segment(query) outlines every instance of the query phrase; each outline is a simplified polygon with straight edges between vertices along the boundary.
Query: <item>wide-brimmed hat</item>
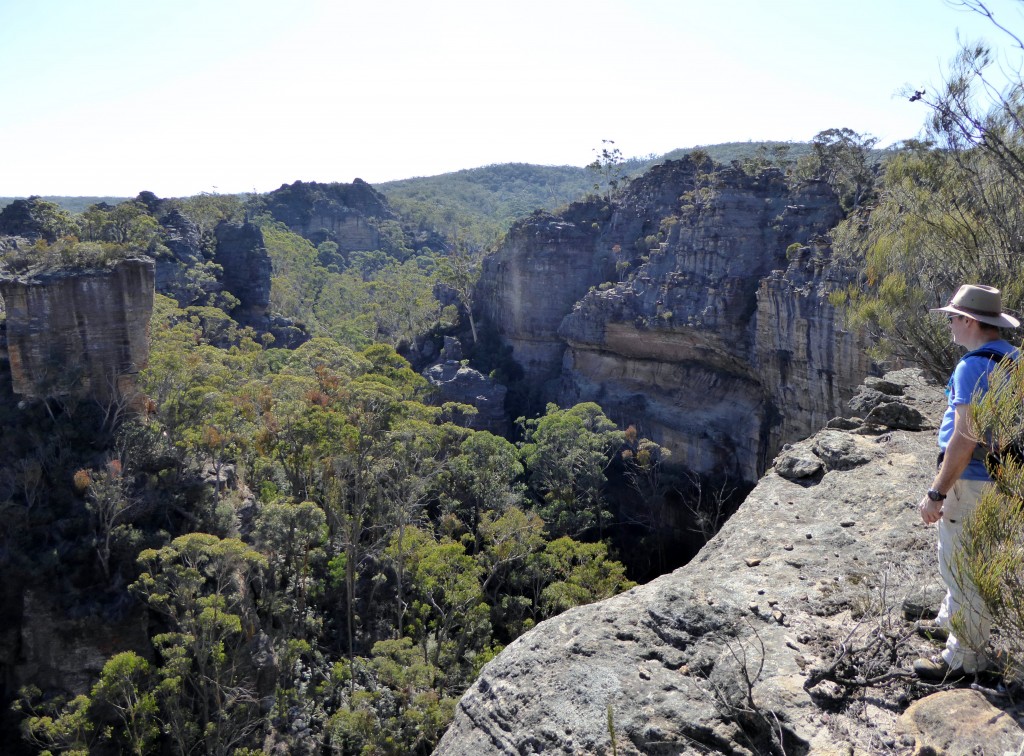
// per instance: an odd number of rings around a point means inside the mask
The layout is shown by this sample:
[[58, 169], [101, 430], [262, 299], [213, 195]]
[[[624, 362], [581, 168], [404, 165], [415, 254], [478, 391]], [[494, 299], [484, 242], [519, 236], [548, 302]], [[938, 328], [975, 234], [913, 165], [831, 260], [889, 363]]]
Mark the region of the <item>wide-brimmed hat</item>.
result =
[[948, 305], [938, 308], [931, 309], [930, 312], [945, 312], [963, 315], [990, 325], [1007, 328], [1016, 328], [1020, 326], [1020, 320], [1002, 311], [1001, 294], [999, 290], [990, 286], [965, 284], [961, 286]]

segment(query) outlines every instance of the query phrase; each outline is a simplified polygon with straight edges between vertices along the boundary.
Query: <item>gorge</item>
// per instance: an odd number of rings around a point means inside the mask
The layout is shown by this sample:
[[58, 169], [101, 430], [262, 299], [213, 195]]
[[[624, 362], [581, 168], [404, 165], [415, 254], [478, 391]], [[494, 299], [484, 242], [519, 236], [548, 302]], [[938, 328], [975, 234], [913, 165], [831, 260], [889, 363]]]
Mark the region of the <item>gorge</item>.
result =
[[[11, 466], [0, 482], [12, 524], [0, 533], [3, 558], [16, 567], [0, 599], [12, 625], [0, 637], [5, 702], [27, 684], [62, 693], [100, 695], [91, 685], [121, 653], [170, 675], [165, 631], [178, 620], [160, 605], [170, 594], [144, 592], [197, 546], [238, 559], [214, 594], [238, 628], [220, 640], [235, 662], [223, 683], [245, 693], [233, 712], [269, 754], [407, 738], [424, 754], [455, 712], [438, 753], [757, 753], [768, 742], [790, 753], [900, 735], [895, 697], [860, 710], [845, 705], [842, 683], [827, 677], [835, 644], [889, 580], [925, 589], [923, 597], [886, 596], [884, 621], [903, 634], [932, 601], [930, 591], [899, 571], [924, 568], [929, 546], [904, 501], [923, 478], [940, 397], [911, 370], [878, 378], [863, 333], [845, 328], [832, 294], [860, 285], [863, 271], [830, 243], [843, 213], [832, 187], [823, 181], [795, 181], [779, 168], [713, 164], [700, 154], [656, 166], [619, 191], [517, 221], [483, 264], [471, 298], [433, 275], [451, 241], [406, 220], [365, 182], [339, 186], [297, 182], [219, 216], [213, 198], [192, 205], [140, 195], [134, 211], [155, 231], [152, 256], [58, 274], [10, 276], [1, 289], [6, 305], [0, 412], [56, 431], [4, 436]], [[682, 569], [615, 597], [559, 614], [565, 608], [616, 593], [626, 583], [622, 539], [599, 540], [601, 524], [638, 528], [642, 499], [623, 484], [622, 440], [644, 439], [671, 451], [671, 472], [755, 488], [719, 536]], [[543, 457], [514, 433], [516, 416], [552, 419], [551, 429], [589, 435], [595, 428], [571, 425], [557, 407], [588, 406], [606, 438], [619, 439], [591, 477], [597, 530], [545, 530], [536, 512], [572, 494], [536, 483]], [[89, 433], [94, 400], [111, 400], [90, 376], [116, 375], [126, 396], [136, 373], [160, 376], [147, 384], [146, 427], [123, 439]], [[694, 513], [656, 487], [663, 518], [634, 539], [642, 551], [670, 532], [694, 530]], [[393, 330], [370, 330], [363, 314], [331, 322], [329, 296], [363, 296]], [[427, 292], [432, 328], [416, 332], [399, 296]], [[15, 251], [52, 248], [23, 236], [34, 233], [30, 211], [19, 221]], [[55, 361], [80, 393], [54, 391]], [[482, 335], [452, 324], [473, 306]], [[904, 644], [884, 675], [920, 646]]]

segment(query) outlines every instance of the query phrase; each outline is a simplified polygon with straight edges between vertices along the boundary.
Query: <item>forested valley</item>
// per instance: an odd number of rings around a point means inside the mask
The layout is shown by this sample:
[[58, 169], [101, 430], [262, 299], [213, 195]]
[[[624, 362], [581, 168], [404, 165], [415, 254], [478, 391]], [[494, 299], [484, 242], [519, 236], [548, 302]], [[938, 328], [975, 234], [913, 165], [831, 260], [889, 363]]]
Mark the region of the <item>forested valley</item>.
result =
[[[716, 491], [712, 515], [700, 513], [700, 491], [662, 470], [669, 451], [610, 420], [596, 404], [539, 407], [510, 424], [508, 437], [467, 427], [472, 407], [436, 401], [420, 373], [432, 345], [451, 333], [462, 337], [467, 362], [499, 379], [514, 382], [516, 366], [493, 333], [469, 327], [472, 288], [486, 244], [510, 218], [467, 222], [422, 200], [406, 199], [402, 215], [372, 220], [379, 243], [375, 249], [344, 250], [328, 235], [308, 240], [274, 217], [268, 206], [319, 187], [297, 183], [275, 197], [208, 195], [165, 201], [146, 191], [133, 200], [96, 203], [74, 213], [39, 197], [8, 206], [20, 213], [2, 251], [4, 276], [27, 279], [107, 270], [139, 256], [176, 266], [173, 283], [155, 295], [147, 367], [139, 376], [136, 399], [76, 393], [70, 365], [53, 395], [29, 400], [14, 393], [9, 369], [0, 372], [0, 417], [4, 463], [0, 485], [0, 555], [15, 649], [23, 622], [45, 623], [48, 611], [62, 630], [100, 639], [109, 653], [90, 680], [64, 684], [51, 673], [81, 664], [72, 654], [34, 683], [5, 691], [4, 739], [12, 753], [430, 753], [452, 715], [454, 704], [484, 663], [531, 626], [570, 607], [613, 595], [681, 561], [655, 522], [623, 522], [622, 501], [672, 501], [693, 510], [693, 549], [712, 533], [729, 496]], [[299, 345], [278, 347], [273, 336], [231, 318], [240, 301], [222, 285], [223, 272], [212, 254], [224, 223], [256, 225], [272, 264], [269, 308]], [[200, 254], [186, 266], [175, 261], [170, 218], [197, 231]], [[631, 543], [635, 564], [624, 565], [617, 544]]]

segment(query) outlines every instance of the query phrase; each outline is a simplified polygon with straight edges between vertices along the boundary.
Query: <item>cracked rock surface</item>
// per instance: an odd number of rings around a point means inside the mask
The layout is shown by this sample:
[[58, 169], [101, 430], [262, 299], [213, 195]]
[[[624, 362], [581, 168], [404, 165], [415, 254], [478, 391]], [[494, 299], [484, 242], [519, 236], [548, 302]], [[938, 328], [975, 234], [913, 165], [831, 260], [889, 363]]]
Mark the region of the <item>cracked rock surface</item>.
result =
[[[916, 682], [909, 671], [914, 658], [936, 649], [916, 634], [903, 609], [929, 597], [920, 611], [933, 611], [941, 593], [935, 563], [935, 533], [920, 521], [915, 504], [930, 480], [935, 458], [935, 433], [853, 424], [851, 431], [829, 429], [783, 453], [820, 460], [816, 479], [788, 479], [770, 469], [733, 517], [689, 565], [611, 599], [565, 612], [520, 637], [489, 663], [458, 705], [454, 722], [438, 746], [436, 754], [613, 754], [912, 753], [920, 746], [949, 741], [943, 733], [930, 741], [920, 732], [926, 717], [900, 719], [911, 703], [933, 695], [954, 695]], [[887, 401], [895, 399], [935, 422], [942, 407], [941, 389], [925, 384], [917, 370], [887, 374]], [[999, 744], [1018, 726], [1013, 712], [999, 710], [983, 697], [969, 701], [1000, 719]]]

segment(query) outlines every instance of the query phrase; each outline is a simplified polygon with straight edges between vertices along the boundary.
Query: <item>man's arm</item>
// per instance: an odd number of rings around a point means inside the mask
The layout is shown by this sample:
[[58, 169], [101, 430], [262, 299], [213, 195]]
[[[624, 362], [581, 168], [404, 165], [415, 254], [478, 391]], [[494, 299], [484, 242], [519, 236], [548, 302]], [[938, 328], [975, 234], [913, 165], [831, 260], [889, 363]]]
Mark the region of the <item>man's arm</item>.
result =
[[[969, 431], [970, 424], [968, 403], [955, 406], [954, 431], [945, 451], [942, 463], [930, 487], [946, 495], [970, 463], [977, 445], [977, 440], [973, 438]], [[919, 510], [925, 523], [932, 524], [942, 518], [942, 501], [936, 502], [925, 496], [919, 504]]]

